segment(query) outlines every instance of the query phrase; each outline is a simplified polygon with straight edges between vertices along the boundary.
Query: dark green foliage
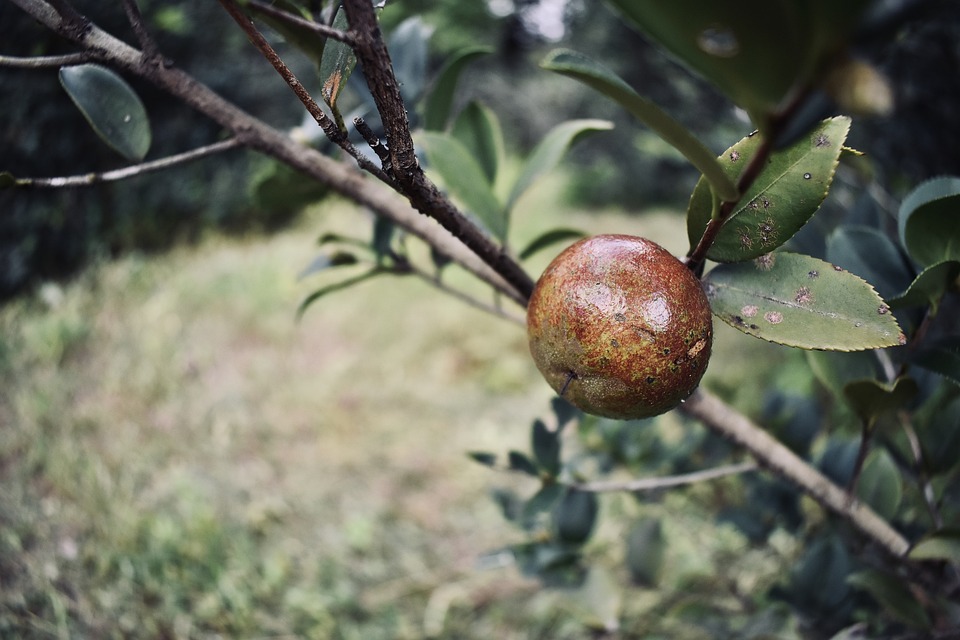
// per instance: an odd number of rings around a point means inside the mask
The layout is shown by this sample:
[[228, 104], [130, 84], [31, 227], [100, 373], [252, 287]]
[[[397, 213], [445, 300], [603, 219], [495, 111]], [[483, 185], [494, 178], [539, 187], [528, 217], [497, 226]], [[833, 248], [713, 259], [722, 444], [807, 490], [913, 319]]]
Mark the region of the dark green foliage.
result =
[[584, 491], [574, 488], [568, 488], [560, 501], [555, 504], [553, 517], [558, 540], [564, 543], [578, 545], [585, 543], [593, 532], [599, 509], [598, 497], [595, 493]]
[[573, 229], [560, 228], [547, 231], [533, 239], [519, 252], [518, 256], [521, 260], [525, 260], [540, 251], [561, 242], [580, 239], [587, 236], [584, 232]]
[[129, 161], [142, 161], [149, 149], [152, 135], [146, 109], [137, 95], [121, 77], [107, 68], [92, 63], [72, 66], [62, 67], [59, 74], [61, 84], [71, 99], [103, 141]]
[[547, 428], [541, 420], [537, 420], [533, 423], [532, 432], [532, 449], [538, 465], [547, 473], [554, 477], [559, 473], [561, 466], [560, 454], [561, 446], [558, 432]]
[[846, 581], [853, 569], [853, 562], [842, 542], [835, 536], [823, 536], [813, 540], [791, 572], [785, 587], [784, 597], [807, 617], [820, 633], [830, 633], [838, 630], [852, 610], [854, 604], [850, 587]]
[[663, 566], [666, 544], [663, 534], [661, 520], [653, 518], [642, 518], [632, 525], [627, 535], [626, 563], [633, 583], [641, 586], [654, 587], [658, 584]]
[[[179, 241], [195, 239], [208, 228], [229, 230], [272, 229], [289, 221], [294, 213], [288, 208], [267, 211], [251, 205], [246, 185], [256, 167], [248, 153], [232, 152], [138, 179], [67, 191], [0, 190], [0, 300], [34, 281], [68, 275], [93, 257], [114, 255], [136, 249], [162, 250]], [[0, 169], [18, 176], [45, 177], [103, 171], [122, 167], [127, 163], [102, 143], [58, 83], [56, 70], [33, 71], [2, 69], [0, 75]], [[290, 126], [299, 120], [300, 107], [294, 100], [276, 98], [288, 90], [216, 3], [168, 2], [139, 2], [164, 54], [214, 89], [269, 120]], [[145, 83], [125, 78], [147, 106], [154, 136], [148, 160], [215, 142], [222, 135], [217, 125], [193, 113], [176, 100]], [[0, 37], [5, 55], [45, 55], [71, 52], [65, 42], [33, 23], [15, 5], [0, 4]], [[85, 1], [75, 5], [107, 31], [129, 33], [123, 12], [115, 5]], [[197, 42], [203, 42], [204, 55], [196, 56]]]

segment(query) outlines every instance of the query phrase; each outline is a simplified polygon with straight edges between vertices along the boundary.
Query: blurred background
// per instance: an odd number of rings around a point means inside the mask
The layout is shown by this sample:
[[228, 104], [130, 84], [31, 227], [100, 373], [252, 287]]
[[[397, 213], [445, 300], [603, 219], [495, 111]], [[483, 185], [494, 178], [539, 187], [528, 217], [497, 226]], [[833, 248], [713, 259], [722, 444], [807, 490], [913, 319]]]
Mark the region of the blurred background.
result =
[[[598, 610], [580, 611], [488, 553], [520, 540], [488, 495], [492, 488], [520, 482], [468, 462], [466, 451], [527, 448], [528, 424], [547, 410], [550, 394], [529, 360], [523, 328], [463, 305], [418, 281], [374, 280], [321, 301], [297, 324], [296, 306], [318, 283], [296, 279], [316, 254], [315, 238], [330, 231], [368, 238], [373, 222], [347, 202], [307, 190], [299, 199], [270, 199], [260, 188], [278, 169], [255, 154], [237, 151], [155, 174], [81, 190], [0, 191], [0, 637], [265, 637], [419, 638], [426, 633], [463, 638], [585, 638]], [[690, 128], [717, 154], [749, 132], [749, 124], [720, 95], [651, 47], [604, 8], [578, 0], [490, 0], [486, 2], [399, 0], [382, 13], [385, 32], [416, 15], [431, 30], [426, 78], [465, 45], [487, 44], [496, 51], [468, 69], [457, 101], [478, 99], [495, 108], [512, 157], [524, 156], [551, 126], [570, 118], [610, 118], [617, 128], [578, 144], [557, 171], [523, 198], [514, 221], [518, 238], [532, 238], [547, 225], [646, 235], [678, 254], [686, 252], [683, 213], [697, 175], [679, 156], [610, 103], [571, 81], [539, 70], [536, 63], [554, 46], [570, 46], [604, 62]], [[933, 2], [862, 48], [893, 83], [899, 106], [888, 118], [856, 121], [848, 144], [867, 153], [866, 169], [841, 175], [818, 220], [848, 210], [867, 186], [894, 201], [923, 178], [960, 171], [960, 135], [951, 80], [960, 66], [960, 12], [956, 3]], [[167, 58], [243, 108], [283, 130], [302, 126], [302, 107], [215, 2], [150, 1], [139, 2]], [[59, 85], [55, 72], [0, 69], [0, 169], [21, 176], [60, 176], [119, 168], [125, 163], [99, 141]], [[788, 539], [757, 551], [743, 535], [710, 521], [710, 495], [665, 496], [651, 508], [672, 514], [669, 595], [738, 562], [732, 581], [747, 591], [774, 584], [791, 549]], [[154, 134], [149, 160], [214, 142], [221, 134], [216, 126], [143, 82], [128, 78], [148, 107]], [[8, 3], [0, 3], [0, 55], [69, 53], [70, 48]], [[617, 604], [636, 633], [710, 638], [716, 629], [657, 616], [659, 596], [638, 586]], [[724, 379], [739, 379], [750, 403], [751, 358], [790, 359], [781, 349], [717, 330]], [[76, 2], [100, 27], [133, 42], [122, 12], [115, 4]], [[623, 537], [615, 518], [635, 507], [613, 497], [603, 506], [612, 516], [596, 552], [616, 571], [622, 560], [603, 541]], [[310, 88], [318, 89], [313, 67], [273, 36], [285, 58]], [[481, 295], [484, 290], [455, 272], [452, 281]], [[536, 275], [548, 258], [527, 265]]]
[[[617, 124], [616, 133], [587, 141], [574, 150], [565, 196], [571, 204], [594, 207], [615, 206], [633, 210], [661, 203], [682, 209], [697, 176], [679, 156], [614, 105], [570, 81], [540, 71], [536, 65], [550, 47], [569, 46], [602, 61], [695, 132], [718, 153], [750, 131], [747, 123], [715, 91], [654, 49], [604, 7], [594, 9], [577, 0], [509, 0], [472, 3], [403, 1], [391, 3], [383, 17], [386, 30], [417, 14], [432, 31], [426, 77], [431, 78], [451, 53], [470, 45], [489, 45], [497, 51], [472, 66], [458, 98], [464, 103], [475, 98], [495, 107], [514, 154], [524, 154], [555, 124], [573, 117], [608, 118]], [[278, 230], [293, 221], [299, 209], [284, 206], [258, 207], [250, 195], [267, 162], [253, 155], [239, 152], [127, 181], [78, 190], [43, 192], [0, 192], [0, 297], [6, 298], [34, 283], [68, 276], [93, 259], [114, 257], [134, 250], [152, 252], [199, 239], [206, 230], [240, 233]], [[878, 182], [898, 195], [926, 177], [958, 171], [960, 151], [940, 141], [958, 137], [950, 79], [958, 66], [956, 3], [932, 1], [896, 29], [864, 42], [861, 49], [892, 80], [897, 96], [897, 111], [888, 118], [858, 121], [851, 134], [851, 144], [877, 160]], [[302, 124], [302, 108], [215, 3], [142, 2], [165, 55], [213, 89], [276, 126], [288, 129]], [[55, 73], [0, 69], [0, 166], [18, 176], [55, 176], [119, 168], [124, 162], [97, 139], [59, 85]], [[215, 125], [142, 81], [129, 79], [148, 106], [155, 138], [149, 158], [157, 158], [215, 141], [220, 133]], [[30, 20], [17, 8], [6, 2], [0, 8], [0, 30], [6, 55], [36, 55], [69, 52], [69, 46]], [[107, 30], [129, 39], [132, 34], [121, 13], [97, 2], [77, 2], [78, 7]], [[315, 75], [307, 59], [291, 50], [288, 62], [308, 84]]]

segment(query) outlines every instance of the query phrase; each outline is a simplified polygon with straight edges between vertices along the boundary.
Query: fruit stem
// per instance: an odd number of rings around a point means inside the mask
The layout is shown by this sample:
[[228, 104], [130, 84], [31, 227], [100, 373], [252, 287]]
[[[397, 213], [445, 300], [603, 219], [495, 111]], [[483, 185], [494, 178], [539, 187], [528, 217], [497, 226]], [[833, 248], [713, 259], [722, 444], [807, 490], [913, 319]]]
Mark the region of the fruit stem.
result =
[[576, 373], [572, 371], [568, 371], [566, 379], [563, 386], [560, 390], [558, 395], [562, 397], [564, 396], [571, 382], [578, 377]]

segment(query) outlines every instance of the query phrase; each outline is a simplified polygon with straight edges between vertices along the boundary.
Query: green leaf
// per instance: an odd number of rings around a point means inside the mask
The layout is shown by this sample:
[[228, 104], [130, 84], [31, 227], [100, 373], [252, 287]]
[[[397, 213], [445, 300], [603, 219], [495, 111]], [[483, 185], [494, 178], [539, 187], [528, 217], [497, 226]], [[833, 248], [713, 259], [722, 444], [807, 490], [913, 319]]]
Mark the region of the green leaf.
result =
[[446, 254], [440, 251], [434, 246], [431, 245], [430, 252], [431, 261], [436, 269], [437, 271], [437, 275], [439, 278], [439, 272], [451, 263], [452, 259]]
[[552, 476], [558, 475], [561, 468], [561, 444], [558, 432], [549, 430], [543, 421], [536, 419], [533, 424], [531, 432], [532, 446], [535, 460], [543, 470]]
[[844, 225], [837, 228], [827, 239], [826, 254], [827, 260], [859, 276], [872, 284], [883, 299], [888, 299], [904, 291], [911, 282], [911, 273], [898, 247], [885, 234], [874, 228], [857, 225]]
[[483, 170], [477, 161], [460, 141], [448, 134], [431, 131], [423, 131], [418, 135], [418, 140], [424, 151], [429, 163], [429, 167], [439, 174], [445, 186], [478, 220], [488, 231], [498, 239], [503, 240], [507, 232], [507, 222], [504, 212], [493, 191], [493, 187], [487, 180]]
[[450, 116], [454, 95], [462, 72], [469, 64], [478, 58], [494, 51], [488, 47], [471, 47], [455, 53], [446, 63], [441, 70], [426, 99], [424, 111], [424, 129], [440, 131], [445, 129]]
[[960, 565], [960, 529], [943, 529], [922, 539], [912, 548], [907, 557], [912, 560], [919, 561], [929, 560], [944, 561], [956, 565]]
[[331, 254], [322, 254], [318, 256], [303, 270], [298, 275], [298, 280], [301, 280], [309, 276], [334, 267], [356, 265], [359, 261], [355, 255], [347, 252], [338, 251]]
[[851, 562], [849, 554], [838, 538], [832, 536], [814, 539], [806, 548], [803, 555], [791, 572], [790, 581], [790, 590], [795, 599], [803, 599], [821, 612], [834, 611], [848, 597], [850, 589], [846, 581], [851, 569]]
[[723, 200], [734, 201], [739, 195], [736, 186], [714, 157], [713, 153], [694, 136], [688, 129], [664, 112], [652, 102], [641, 96], [615, 73], [584, 55], [574, 51], [556, 50], [549, 54], [541, 64], [543, 68], [571, 77], [587, 85], [615, 101], [669, 144], [676, 149], [702, 173], [717, 195]]
[[708, 2], [704, 0], [676, 0], [669, 2], [654, 0], [611, 0], [612, 5], [654, 40], [715, 85], [749, 113], [757, 124], [764, 126], [768, 115], [778, 110], [794, 88], [808, 84], [849, 37], [870, 0], [850, 0], [841, 3], [831, 2], [800, 3], [763, 0], [744, 0], [733, 3]]
[[491, 491], [491, 497], [500, 509], [501, 513], [506, 521], [516, 524], [522, 515], [523, 507], [523, 502], [519, 496], [514, 492], [510, 490], [501, 488], [496, 488]]
[[885, 413], [899, 410], [911, 402], [919, 394], [919, 387], [914, 379], [907, 377], [900, 377], [893, 383], [885, 383], [871, 379], [859, 380], [847, 383], [843, 388], [845, 399], [860, 419], [868, 425], [872, 425], [878, 417]]
[[915, 628], [924, 629], [930, 628], [931, 623], [927, 614], [915, 597], [904, 579], [876, 569], [867, 569], [847, 576], [847, 583], [856, 588], [866, 592], [876, 600], [884, 609], [888, 613], [903, 623]]
[[560, 161], [570, 146], [584, 135], [612, 129], [614, 124], [606, 120], [584, 119], [566, 121], [553, 128], [538, 144], [524, 163], [519, 176], [512, 189], [505, 208], [508, 216], [518, 199], [539, 178], [553, 169]]
[[942, 177], [929, 180], [916, 187], [902, 202], [899, 212], [899, 230], [902, 243], [913, 258], [923, 266], [928, 266], [948, 260], [960, 261], [960, 177]]
[[924, 469], [931, 476], [948, 473], [960, 464], [956, 451], [960, 451], [960, 396], [934, 408], [931, 416], [920, 424], [917, 432], [923, 454]]
[[861, 444], [861, 438], [855, 440], [835, 437], [830, 437], [820, 454], [817, 465], [821, 472], [835, 483], [841, 485], [848, 485], [852, 479]]
[[[284, 40], [301, 51], [318, 66], [322, 60], [326, 39], [310, 29], [275, 17], [255, 5], [243, 2], [242, 6], [245, 11], [254, 15], [282, 36]], [[285, 0], [274, 0], [271, 4], [273, 8], [281, 10], [308, 21], [314, 21], [309, 11], [293, 2]]]
[[387, 44], [403, 101], [407, 104], [412, 104], [418, 100], [423, 90], [425, 83], [428, 52], [428, 43], [433, 34], [434, 28], [426, 24], [420, 16], [413, 16], [404, 20], [390, 32]]
[[567, 608], [579, 618], [583, 624], [595, 629], [607, 632], [615, 632], [619, 626], [619, 619], [624, 594], [623, 590], [609, 570], [595, 565], [589, 567], [582, 584], [574, 589], [561, 592]]
[[[823, 121], [813, 132], [792, 145], [773, 154], [750, 187], [742, 196], [721, 229], [707, 254], [709, 259], [719, 262], [737, 262], [756, 258], [784, 244], [813, 216], [825, 198], [832, 182], [840, 154], [850, 126], [850, 118], [837, 117]], [[701, 178], [694, 190], [688, 206], [688, 237], [692, 247], [698, 243], [714, 212], [714, 203], [709, 185]], [[731, 178], [738, 177], [762, 144], [760, 134], [745, 137], [719, 157], [721, 164]]]
[[865, 633], [868, 627], [867, 623], [863, 622], [858, 622], [841, 630], [829, 638], [829, 640], [865, 640]]
[[854, 351], [899, 345], [904, 339], [895, 318], [870, 285], [858, 277], [823, 261], [804, 255], [783, 252], [766, 255], [752, 263], [720, 265], [712, 270], [705, 279], [705, 289], [714, 314], [742, 332], [776, 343], [807, 349]]
[[848, 353], [833, 351], [807, 351], [805, 355], [808, 363], [814, 375], [821, 384], [838, 398], [845, 400], [844, 389], [849, 382], [874, 379], [883, 374], [874, 353], [867, 351]]
[[526, 502], [523, 508], [523, 525], [529, 530], [533, 530], [538, 525], [538, 516], [552, 511], [555, 505], [562, 496], [564, 487], [552, 481], [542, 485], [540, 489]]
[[317, 246], [322, 246], [328, 244], [345, 244], [357, 248], [363, 249], [367, 251], [372, 251], [369, 241], [367, 241], [337, 233], [328, 232], [319, 237], [317, 241]]
[[500, 161], [504, 154], [503, 136], [499, 121], [493, 111], [476, 101], [471, 101], [459, 114], [453, 125], [452, 132], [453, 136], [464, 144], [471, 156], [475, 158], [482, 169], [487, 181], [491, 185], [495, 184]]
[[321, 298], [330, 294], [350, 287], [370, 279], [385, 272], [377, 267], [370, 270], [343, 281], [331, 284], [321, 288], [313, 292], [302, 301], [297, 310], [296, 314], [298, 321], [302, 318], [308, 308], [315, 302]]
[[[336, 107], [337, 100], [343, 88], [346, 84], [356, 65], [357, 60], [353, 49], [348, 45], [338, 40], [331, 40], [324, 48], [320, 65], [321, 95], [325, 103], [332, 108]], [[344, 11], [341, 6], [337, 11], [331, 26], [336, 29], [346, 31], [350, 28]]]
[[511, 470], [521, 472], [534, 477], [539, 477], [539, 471], [535, 464], [524, 454], [518, 451], [512, 450], [508, 452], [508, 465]]
[[580, 415], [579, 410], [562, 397], [556, 396], [551, 399], [551, 406], [557, 421], [557, 432], [561, 433], [568, 424]]
[[109, 146], [130, 161], [140, 161], [147, 155], [151, 142], [151, 129], [144, 105], [136, 93], [118, 74], [95, 63], [60, 68], [59, 76], [61, 84], [98, 136]]
[[274, 214], [281, 212], [296, 212], [324, 198], [330, 191], [329, 187], [310, 178], [282, 163], [270, 159], [251, 179], [249, 187], [252, 199], [256, 207]]
[[960, 385], [960, 337], [954, 336], [949, 336], [940, 339], [926, 346], [911, 358], [912, 363], [916, 365], [939, 374], [955, 384]]
[[879, 449], [872, 452], [868, 457], [861, 472], [856, 488], [856, 493], [861, 500], [872, 507], [879, 516], [890, 521], [896, 514], [903, 496], [903, 482], [899, 469], [885, 450]]
[[524, 575], [537, 578], [547, 585], [561, 587], [572, 587], [580, 584], [582, 577], [578, 563], [580, 556], [577, 550], [565, 545], [552, 542], [541, 542], [537, 541], [513, 546], [513, 550], [517, 566]]
[[888, 299], [889, 304], [895, 308], [930, 305], [932, 313], [936, 315], [941, 299], [945, 293], [960, 286], [960, 262], [954, 261], [946, 261], [929, 266], [922, 271], [903, 292]]
[[631, 580], [634, 584], [649, 587], [656, 587], [659, 583], [664, 563], [667, 542], [663, 534], [661, 521], [657, 518], [642, 518], [631, 526], [626, 539], [626, 563], [630, 573]]
[[587, 234], [582, 231], [569, 228], [559, 228], [549, 230], [541, 234], [529, 242], [519, 254], [520, 260], [525, 260], [540, 251], [561, 242], [583, 238]]
[[558, 540], [564, 543], [578, 545], [585, 543], [591, 536], [598, 515], [599, 505], [597, 497], [595, 493], [583, 491], [569, 486], [554, 510], [554, 523]]
[[486, 452], [472, 451], [467, 454], [472, 460], [486, 467], [495, 467], [497, 459], [496, 454]]
[[392, 256], [392, 244], [397, 228], [394, 222], [384, 216], [375, 216], [374, 218], [370, 243], [370, 247], [378, 258], [383, 258], [388, 256]]

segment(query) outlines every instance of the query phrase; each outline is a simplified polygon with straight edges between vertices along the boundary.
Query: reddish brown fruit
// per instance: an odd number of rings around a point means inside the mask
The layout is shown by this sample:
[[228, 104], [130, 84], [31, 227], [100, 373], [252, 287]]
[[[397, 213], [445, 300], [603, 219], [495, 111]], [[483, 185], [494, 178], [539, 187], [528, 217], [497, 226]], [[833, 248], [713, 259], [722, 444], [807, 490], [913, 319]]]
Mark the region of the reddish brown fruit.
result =
[[677, 258], [655, 243], [639, 237], [623, 235], [601, 235], [579, 241], [562, 252], [543, 273], [529, 302], [527, 318], [529, 345], [535, 362], [551, 386], [566, 399], [587, 413], [619, 419], [634, 419], [658, 415], [675, 407], [695, 390], [707, 367], [712, 344], [712, 320], [709, 304], [698, 280]]

